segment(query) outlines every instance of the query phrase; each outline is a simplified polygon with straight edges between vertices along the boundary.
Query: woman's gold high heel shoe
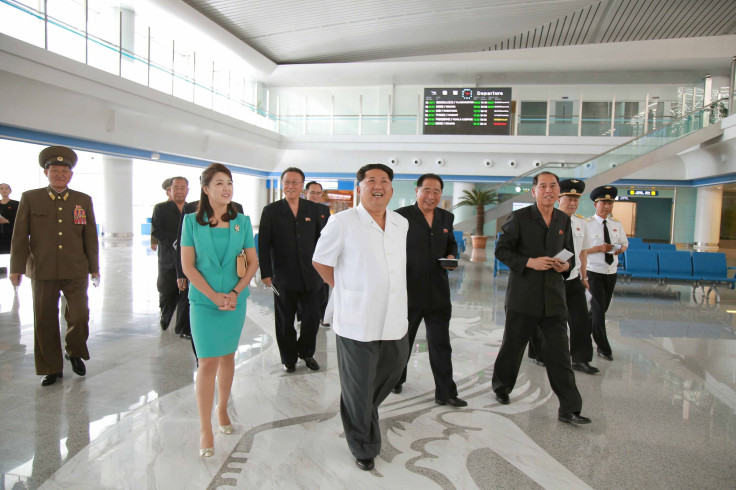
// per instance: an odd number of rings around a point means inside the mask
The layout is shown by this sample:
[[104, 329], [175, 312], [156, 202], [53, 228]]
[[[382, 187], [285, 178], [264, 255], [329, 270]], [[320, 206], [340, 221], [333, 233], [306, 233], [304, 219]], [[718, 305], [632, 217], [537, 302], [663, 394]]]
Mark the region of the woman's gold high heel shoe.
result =
[[209, 447], [211, 448], [200, 448], [200, 456], [204, 458], [213, 457], [215, 453], [214, 447]]
[[234, 427], [230, 424], [222, 426], [224, 425], [219, 426], [219, 428], [220, 432], [226, 435], [230, 435], [234, 433]]

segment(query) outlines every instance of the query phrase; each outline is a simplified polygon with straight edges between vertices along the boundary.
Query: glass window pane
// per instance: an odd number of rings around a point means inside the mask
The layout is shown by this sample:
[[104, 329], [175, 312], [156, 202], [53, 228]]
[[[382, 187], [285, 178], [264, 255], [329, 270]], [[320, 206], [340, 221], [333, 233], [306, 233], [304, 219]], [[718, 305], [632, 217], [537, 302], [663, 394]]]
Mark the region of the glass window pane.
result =
[[614, 136], [621, 137], [636, 137], [642, 134], [643, 130], [643, 119], [639, 111], [639, 102], [636, 101], [632, 102], [616, 102], [615, 109], [615, 117]]
[[563, 101], [552, 101], [550, 109], [550, 125], [549, 132], [550, 136], [577, 136], [578, 132], [578, 117], [577, 112], [579, 109], [579, 101], [561, 100]]
[[601, 136], [610, 135], [611, 131], [611, 102], [584, 102], [582, 106], [582, 121], [581, 136]]
[[44, 38], [45, 34], [43, 18], [43, 13], [30, 6], [23, 2], [15, 2], [13, 6], [0, 2], [0, 32], [9, 36], [40, 47], [44, 47]]
[[519, 116], [518, 135], [546, 135], [547, 110], [547, 101], [540, 102], [526, 101], [521, 101], [521, 111]]
[[57, 53], [80, 62], [86, 62], [84, 30], [85, 32], [85, 20], [84, 3], [72, 0], [58, 0], [47, 3], [48, 15], [48, 50]]

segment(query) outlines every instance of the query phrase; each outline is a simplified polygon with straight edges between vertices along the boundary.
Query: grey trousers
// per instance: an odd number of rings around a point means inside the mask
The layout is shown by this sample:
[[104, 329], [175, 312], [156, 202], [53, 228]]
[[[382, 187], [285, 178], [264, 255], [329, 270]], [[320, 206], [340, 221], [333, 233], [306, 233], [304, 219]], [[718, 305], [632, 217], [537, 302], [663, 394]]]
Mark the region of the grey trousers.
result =
[[340, 411], [346, 438], [350, 451], [356, 459], [365, 459], [374, 458], [381, 452], [381, 434], [379, 425], [378, 408], [391, 391], [400, 377], [409, 353], [408, 335], [399, 340], [362, 342], [336, 335], [338, 369], [340, 377], [341, 393]]

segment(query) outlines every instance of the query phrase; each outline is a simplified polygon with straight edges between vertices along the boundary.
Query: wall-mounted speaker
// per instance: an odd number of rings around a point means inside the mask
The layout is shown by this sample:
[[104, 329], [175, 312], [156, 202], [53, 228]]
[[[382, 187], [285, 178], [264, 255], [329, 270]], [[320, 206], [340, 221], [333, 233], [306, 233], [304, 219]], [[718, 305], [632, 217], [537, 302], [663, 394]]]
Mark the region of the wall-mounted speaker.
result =
[[484, 167], [488, 168], [492, 167], [494, 162], [492, 161], [493, 160], [487, 159], [482, 161], [484, 162], [482, 163]]
[[517, 166], [517, 162], [514, 160], [509, 160], [508, 163], [509, 167], [514, 168]]
[[412, 165], [415, 166], [420, 166], [421, 164], [421, 160], [418, 158], [413, 158], [412, 161]]
[[436, 166], [441, 167], [445, 164], [444, 160], [441, 158], [437, 158], [434, 163], [435, 163]]

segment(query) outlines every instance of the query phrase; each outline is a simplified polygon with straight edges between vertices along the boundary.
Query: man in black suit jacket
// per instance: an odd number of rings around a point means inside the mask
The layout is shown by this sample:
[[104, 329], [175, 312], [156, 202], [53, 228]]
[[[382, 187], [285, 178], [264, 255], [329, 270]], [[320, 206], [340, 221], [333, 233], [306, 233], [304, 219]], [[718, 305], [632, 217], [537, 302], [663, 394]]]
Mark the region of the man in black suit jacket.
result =
[[183, 177], [174, 177], [170, 180], [171, 200], [156, 204], [153, 210], [151, 222], [151, 234], [158, 242], [158, 271], [157, 288], [159, 292], [160, 320], [160, 325], [163, 331], [167, 329], [174, 312], [178, 307], [179, 311], [175, 328], [175, 332], [185, 338], [191, 337], [188, 320], [188, 315], [183, 315], [182, 311], [188, 302], [186, 295], [181, 294], [177, 286], [176, 263], [176, 251], [174, 247], [185, 201], [188, 194], [188, 180]]
[[[506, 319], [503, 342], [494, 366], [492, 386], [498, 400], [502, 404], [509, 404], [509, 393], [513, 390], [527, 344], [535, 328], [544, 337], [544, 358], [550, 384], [560, 403], [558, 419], [563, 422], [577, 424], [591, 423], [589, 418], [580, 415], [582, 400], [578, 391], [572, 369], [566, 326], [567, 311], [564, 279], [568, 276], [575, 263], [573, 242], [570, 218], [564, 212], [554, 208], [560, 192], [558, 176], [549, 172], [542, 172], [534, 177], [532, 190], [536, 204], [513, 212], [502, 228], [503, 233], [498, 239], [495, 252], [497, 258], [510, 268], [505, 305]], [[554, 257], [564, 249], [573, 255], [565, 260]]]
[[[190, 306], [188, 300], [188, 280], [183, 272], [181, 261], [181, 250], [180, 243], [184, 218], [188, 214], [195, 213], [198, 207], [199, 201], [194, 201], [185, 204], [182, 210], [177, 234], [177, 238], [175, 242], [176, 268], [176, 276], [178, 287], [180, 294], [187, 298], [187, 300], [180, 311], [178, 319], [186, 323], [185, 331], [191, 332], [189, 321], [189, 316]], [[245, 214], [242, 205], [233, 201], [232, 203], [238, 213]], [[191, 339], [192, 347], [196, 359], [196, 350], [193, 339]]]
[[[409, 345], [413, 346], [421, 320], [425, 322], [430, 364], [435, 382], [435, 403], [460, 407], [467, 406], [467, 402], [458, 398], [457, 387], [453, 380], [449, 326], [452, 310], [447, 269], [441, 266], [437, 259], [445, 258], [456, 259], [458, 252], [453, 230], [454, 214], [438, 207], [442, 196], [443, 182], [440, 176], [431, 173], [420, 176], [416, 183], [416, 204], [396, 209], [397, 213], [405, 217], [409, 223], [407, 238], [407, 280]], [[393, 389], [393, 393], [400, 393], [407, 376], [406, 364], [401, 377]]]
[[[262, 282], [268, 287], [274, 286], [278, 294], [274, 293], [276, 336], [284, 372], [293, 372], [298, 358], [302, 358], [309, 369], [319, 371], [319, 365], [313, 357], [316, 349], [316, 339], [320, 318], [320, 293], [323, 281], [312, 265], [312, 257], [323, 226], [325, 206], [300, 198], [305, 178], [304, 173], [299, 168], [291, 167], [282, 172], [281, 180], [285, 198], [264, 207], [259, 224], [258, 248]], [[298, 339], [294, 324], [298, 303], [301, 309], [301, 325]]]

